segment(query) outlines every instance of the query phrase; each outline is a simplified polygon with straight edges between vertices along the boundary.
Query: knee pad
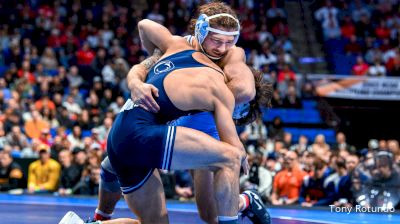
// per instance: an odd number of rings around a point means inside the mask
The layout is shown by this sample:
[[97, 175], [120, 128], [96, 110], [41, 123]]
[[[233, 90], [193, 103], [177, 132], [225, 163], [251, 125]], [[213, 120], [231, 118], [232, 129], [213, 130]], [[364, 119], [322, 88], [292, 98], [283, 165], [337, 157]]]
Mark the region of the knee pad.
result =
[[120, 184], [118, 180], [117, 176], [114, 171], [109, 161], [108, 157], [107, 157], [102, 161], [101, 165], [100, 182], [100, 189], [103, 189], [112, 192], [120, 192]]

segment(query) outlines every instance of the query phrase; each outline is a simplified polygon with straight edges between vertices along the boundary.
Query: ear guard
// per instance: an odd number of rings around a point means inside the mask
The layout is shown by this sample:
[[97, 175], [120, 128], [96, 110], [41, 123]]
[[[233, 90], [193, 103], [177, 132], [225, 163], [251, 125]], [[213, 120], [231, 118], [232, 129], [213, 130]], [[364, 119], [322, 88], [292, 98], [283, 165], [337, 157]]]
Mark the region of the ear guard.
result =
[[[237, 42], [239, 37], [240, 31], [240, 25], [238, 20], [233, 16], [229, 14], [225, 13], [220, 13], [222, 14], [217, 14], [212, 16], [208, 16], [205, 14], [201, 14], [197, 20], [196, 22], [195, 29], [195, 36], [197, 39], [200, 45], [202, 44], [210, 31], [213, 32], [220, 34], [226, 35], [230, 35], [235, 36], [234, 43], [235, 45]], [[210, 27], [209, 20], [220, 17], [223, 16], [229, 17], [235, 20], [237, 24], [237, 30], [235, 31], [229, 32], [217, 29]]]

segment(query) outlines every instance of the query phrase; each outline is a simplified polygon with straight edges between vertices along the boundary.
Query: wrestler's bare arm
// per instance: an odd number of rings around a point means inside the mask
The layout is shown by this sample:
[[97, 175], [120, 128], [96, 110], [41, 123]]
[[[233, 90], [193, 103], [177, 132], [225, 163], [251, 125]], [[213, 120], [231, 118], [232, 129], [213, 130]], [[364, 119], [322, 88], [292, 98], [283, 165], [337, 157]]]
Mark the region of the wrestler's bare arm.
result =
[[[158, 105], [154, 100], [153, 95], [158, 97], [158, 89], [152, 85], [144, 83], [148, 72], [151, 67], [158, 61], [162, 54], [161, 50], [155, 48], [152, 56], [144, 60], [139, 64], [133, 66], [130, 70], [127, 76], [127, 81], [128, 87], [131, 91], [131, 97], [134, 102], [139, 103], [140, 106], [145, 109], [152, 112], [156, 112], [160, 109]], [[136, 102], [140, 100], [140, 103]]]
[[[164, 82], [164, 88], [176, 107], [183, 111], [194, 110], [213, 111], [216, 124], [221, 140], [238, 148], [245, 149], [239, 138], [232, 118], [232, 114], [235, 102], [233, 95], [224, 82], [223, 76], [209, 68], [202, 68], [201, 70], [198, 68], [193, 68], [191, 69], [186, 69], [174, 72], [171, 76], [167, 77]], [[180, 83], [180, 88], [176, 88], [176, 83], [178, 79]]]
[[243, 145], [238, 136], [235, 125], [232, 118], [232, 114], [235, 103], [235, 100], [233, 95], [226, 85], [221, 79], [216, 81], [212, 82], [211, 86], [212, 92], [212, 104], [214, 108], [214, 117], [216, 125], [221, 141], [225, 142], [238, 148], [241, 149], [243, 159], [241, 164], [244, 172], [247, 175], [249, 171], [249, 165], [246, 158], [246, 152]]
[[128, 87], [131, 88], [134, 82], [138, 80], [144, 82], [147, 76], [147, 74], [150, 68], [159, 60], [162, 55], [162, 53], [158, 48], [154, 49], [153, 55], [147, 58], [140, 63], [132, 67], [127, 76]]
[[218, 63], [223, 70], [226, 75], [228, 79], [227, 84], [229, 88], [232, 92], [235, 97], [236, 104], [246, 103], [250, 101], [254, 98], [256, 93], [254, 77], [252, 72], [246, 64], [245, 54], [243, 49], [238, 47], [234, 47], [229, 50], [226, 56]]
[[[233, 93], [235, 97], [236, 104], [248, 102], [253, 99], [255, 95], [254, 78], [251, 71], [245, 63], [245, 57], [244, 50], [238, 47], [234, 47], [228, 51], [228, 54], [218, 63], [225, 73], [228, 78], [228, 86]], [[146, 49], [150, 52], [156, 47], [160, 48], [164, 52], [173, 41], [174, 37], [179, 38], [171, 34], [167, 28], [153, 21], [145, 19], [139, 22], [139, 31], [141, 40]]]
[[217, 128], [219, 134], [222, 141], [226, 142], [236, 147], [242, 148], [244, 153], [244, 148], [239, 138], [237, 133], [236, 128], [232, 119], [232, 114], [235, 103], [234, 97], [232, 93], [225, 84], [226, 83], [222, 82], [214, 82], [212, 86], [213, 97], [214, 115], [215, 121]]
[[175, 50], [180, 48], [180, 44], [181, 45], [186, 48], [188, 44], [182, 37], [172, 35], [168, 29], [162, 25], [148, 19], [144, 19], [139, 21], [138, 26], [140, 38], [145, 49], [151, 54], [152, 54], [155, 48], [159, 48], [162, 52], [167, 53], [166, 51], [171, 47], [172, 43], [174, 43], [173, 47]]

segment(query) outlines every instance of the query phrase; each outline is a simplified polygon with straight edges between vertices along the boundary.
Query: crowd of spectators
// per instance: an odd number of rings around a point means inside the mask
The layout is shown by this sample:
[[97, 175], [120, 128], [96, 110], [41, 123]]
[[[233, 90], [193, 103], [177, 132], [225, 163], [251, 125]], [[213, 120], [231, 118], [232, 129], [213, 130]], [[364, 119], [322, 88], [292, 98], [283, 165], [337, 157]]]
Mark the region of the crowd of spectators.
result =
[[[107, 134], [116, 115], [130, 94], [126, 81], [126, 76], [131, 66], [143, 60], [147, 56], [141, 47], [136, 25], [139, 20], [147, 18], [163, 23], [172, 33], [180, 35], [188, 34], [187, 25], [195, 6], [204, 1], [121, 1], [117, 3], [110, 1], [81, 1], [63, 0], [43, 1], [8, 1], [0, 3], [0, 109], [0, 192], [24, 188], [26, 193], [53, 193], [57, 195], [83, 194], [96, 195], [98, 190], [100, 163], [105, 155]], [[324, 135], [319, 135], [311, 145], [305, 135], [294, 141], [289, 133], [284, 132], [281, 120], [277, 118], [267, 126], [261, 119], [245, 127], [240, 136], [250, 154], [251, 176], [241, 176], [241, 188], [257, 188], [265, 200], [273, 204], [300, 204], [304, 206], [321, 205], [345, 198], [349, 204], [356, 199], [347, 192], [340, 192], [341, 184], [353, 187], [356, 177], [364, 184], [376, 177], [376, 170], [371, 168], [370, 158], [374, 159], [375, 149], [359, 152], [347, 144], [343, 134], [338, 134], [337, 146], [330, 146], [324, 142]], [[243, 46], [247, 54], [248, 64], [263, 71], [266, 79], [274, 85], [273, 107], [302, 108], [301, 99], [314, 97], [312, 84], [308, 82], [298, 83], [294, 72], [292, 52], [293, 47], [288, 37], [287, 15], [282, 8], [283, 1], [229, 1], [237, 11], [242, 24], [241, 37], [238, 45]], [[173, 173], [167, 172], [162, 174], [167, 196], [187, 200], [193, 197], [193, 183], [187, 170]], [[398, 143], [394, 140], [389, 140], [388, 146], [392, 154], [383, 158], [399, 161]], [[398, 185], [395, 166], [391, 166], [383, 181], [389, 180]], [[34, 158], [26, 173], [17, 162], [18, 158]]]
[[278, 120], [268, 126], [260, 121], [255, 122], [244, 129], [240, 136], [247, 147], [251, 167], [249, 176], [241, 176], [241, 189], [257, 189], [265, 201], [274, 205], [300, 205], [304, 207], [323, 206], [333, 205], [351, 207], [356, 205], [378, 207], [392, 208], [400, 206], [400, 193], [399, 189], [400, 183], [400, 152], [399, 143], [396, 139], [382, 140], [370, 139], [367, 148], [357, 149], [347, 142], [345, 134], [341, 132], [337, 133], [335, 143], [330, 145], [325, 142], [325, 137], [321, 134], [316, 136], [313, 142], [304, 135], [299, 137], [297, 142], [290, 133], [284, 131]]
[[316, 10], [314, 15], [322, 31], [325, 49], [328, 54], [328, 61], [334, 64], [332, 70], [337, 69], [334, 67], [346, 66], [346, 61], [334, 62], [334, 57], [349, 56], [347, 62], [352, 64], [348, 73], [360, 76], [365, 75], [377, 77], [382, 76], [398, 76], [400, 71], [400, 60], [399, 43], [400, 19], [398, 11], [399, 5], [399, 1], [388, 1], [356, 0], [352, 1], [346, 0], [327, 0], [321, 2], [320, 8]]
[[[42, 0], [21, 2], [17, 1], [0, 2], [0, 97], [0, 150], [5, 161], [1, 166], [2, 172], [2, 191], [25, 186], [28, 193], [87, 194], [96, 194], [100, 162], [105, 155], [107, 133], [116, 115], [130, 94], [126, 81], [126, 76], [131, 66], [142, 61], [147, 56], [141, 46], [136, 25], [139, 20], [146, 18], [162, 23], [173, 33], [179, 35], [189, 35], [187, 27], [195, 7], [203, 1], [121, 1], [116, 3], [109, 1]], [[230, 3], [237, 11], [241, 21], [241, 37], [239, 43], [249, 55], [249, 64], [259, 69], [263, 68], [266, 74], [273, 70], [271, 77], [282, 82], [289, 79], [294, 81], [293, 71], [290, 69], [292, 45], [288, 39], [288, 29], [285, 12], [280, 1], [254, 1], [239, 2], [231, 1]], [[185, 171], [173, 175], [174, 191], [179, 195], [191, 198], [190, 179]], [[39, 158], [29, 165], [28, 172], [17, 172], [22, 169], [11, 158]], [[283, 98], [286, 90], [282, 84], [281, 94]], [[19, 181], [14, 181], [13, 176], [18, 176]]]

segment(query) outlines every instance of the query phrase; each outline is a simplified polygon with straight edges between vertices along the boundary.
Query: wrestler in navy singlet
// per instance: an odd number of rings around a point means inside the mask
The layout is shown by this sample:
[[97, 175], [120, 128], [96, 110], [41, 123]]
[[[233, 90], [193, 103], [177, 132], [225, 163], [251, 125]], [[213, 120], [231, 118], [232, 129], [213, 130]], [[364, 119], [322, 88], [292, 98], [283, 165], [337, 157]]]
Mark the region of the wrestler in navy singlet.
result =
[[163, 86], [163, 82], [166, 76], [176, 69], [198, 67], [209, 67], [198, 62], [192, 57], [194, 50], [186, 50], [174, 54], [164, 58], [154, 65], [150, 71], [146, 82], [155, 86], [159, 91], [159, 96], [156, 101], [160, 107], [160, 111], [156, 114], [147, 111], [137, 106], [130, 100], [127, 101], [116, 118], [108, 136], [107, 149], [108, 154], [111, 164], [114, 169], [120, 183], [122, 192], [126, 194], [134, 191], [144, 184], [146, 180], [150, 177], [155, 168], [168, 170], [170, 166], [175, 137], [176, 126], [171, 125], [167, 125], [168, 122], [189, 114], [196, 114], [201, 111], [184, 111], [180, 110], [174, 106], [168, 97]]

